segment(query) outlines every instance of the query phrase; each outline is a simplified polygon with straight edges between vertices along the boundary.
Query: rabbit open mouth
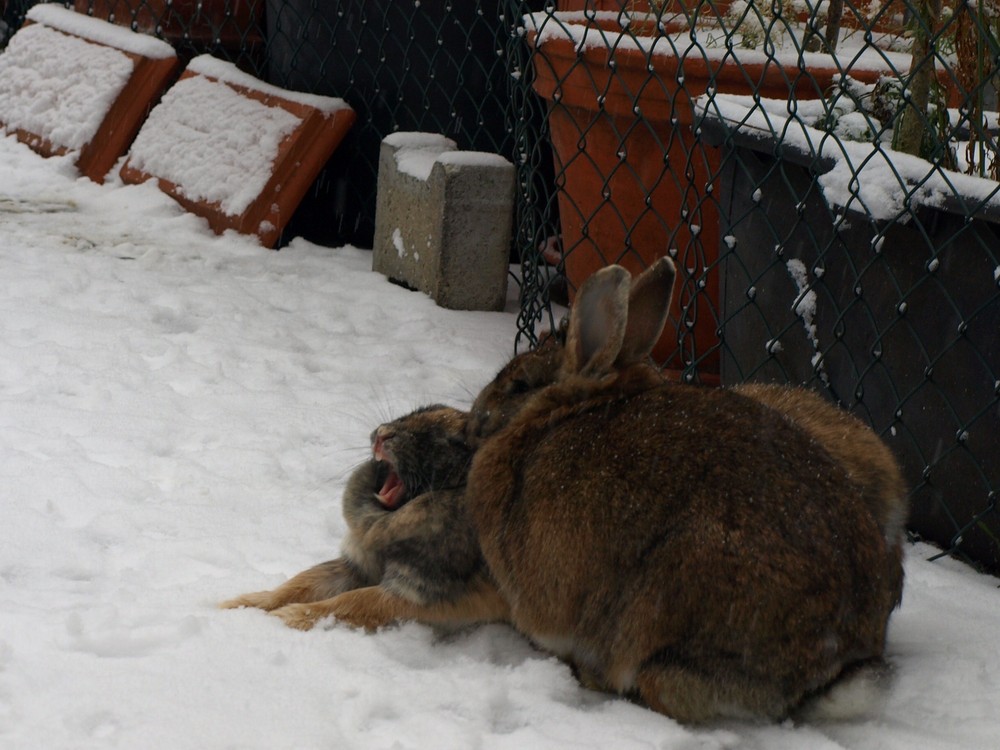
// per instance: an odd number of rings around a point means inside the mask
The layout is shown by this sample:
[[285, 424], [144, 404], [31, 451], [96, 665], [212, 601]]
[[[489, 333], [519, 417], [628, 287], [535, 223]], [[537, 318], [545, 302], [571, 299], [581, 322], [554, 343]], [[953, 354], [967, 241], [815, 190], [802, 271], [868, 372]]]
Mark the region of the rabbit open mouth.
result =
[[381, 489], [376, 489], [375, 499], [378, 503], [388, 510], [396, 510], [408, 500], [406, 484], [400, 476], [384, 437], [378, 435], [372, 444], [373, 457], [379, 466], [376, 475], [376, 488], [381, 484]]
[[383, 461], [387, 471], [386, 476], [381, 488], [375, 494], [375, 498], [382, 506], [389, 510], [395, 510], [403, 504], [407, 498], [407, 489], [405, 484], [393, 467], [389, 462]]

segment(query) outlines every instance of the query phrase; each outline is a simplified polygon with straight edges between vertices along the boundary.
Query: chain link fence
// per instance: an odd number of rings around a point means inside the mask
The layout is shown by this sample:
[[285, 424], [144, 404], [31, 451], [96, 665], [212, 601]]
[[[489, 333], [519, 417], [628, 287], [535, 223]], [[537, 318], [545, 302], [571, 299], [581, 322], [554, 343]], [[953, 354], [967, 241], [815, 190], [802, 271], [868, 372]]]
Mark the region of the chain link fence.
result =
[[536, 262], [525, 264], [524, 337], [531, 339], [533, 323], [548, 322], [551, 297], [565, 280], [570, 291], [602, 264], [618, 262], [637, 272], [662, 254], [673, 255], [680, 271], [680, 289], [668, 335], [656, 353], [668, 376], [685, 381], [729, 385], [749, 380], [807, 385], [871, 423], [898, 455], [913, 491], [913, 531], [990, 569], [1000, 569], [1000, 518], [996, 506], [1000, 467], [1000, 187], [997, 182], [997, 7], [986, 3], [945, 6], [900, 0], [864, 5], [722, 2], [612, 2], [563, 0], [559, 12], [534, 13], [523, 21], [531, 87], [546, 104], [545, 126], [539, 131], [523, 116], [522, 154], [540, 139], [554, 147], [556, 205], [528, 199], [520, 228], [524, 253], [536, 248]]
[[[590, 272], [615, 261], [637, 271], [664, 253], [675, 257], [681, 276], [668, 334], [655, 353], [669, 378], [725, 385], [751, 380], [805, 384], [870, 422], [900, 457], [913, 490], [913, 531], [991, 570], [1000, 570], [1000, 438], [1000, 190], [998, 186], [996, 69], [1000, 66], [997, 0], [855, 0], [785, 0], [750, 3], [739, 0], [329, 0], [76, 0], [77, 10], [168, 39], [184, 57], [210, 51], [281, 87], [345, 97], [360, 115], [356, 127], [322, 174], [286, 232], [322, 242], [371, 246], [379, 142], [396, 129], [444, 132], [463, 148], [503, 153], [517, 165], [519, 176], [513, 255], [521, 264], [520, 346], [531, 346]], [[0, 43], [20, 25], [31, 0], [0, 0]]]

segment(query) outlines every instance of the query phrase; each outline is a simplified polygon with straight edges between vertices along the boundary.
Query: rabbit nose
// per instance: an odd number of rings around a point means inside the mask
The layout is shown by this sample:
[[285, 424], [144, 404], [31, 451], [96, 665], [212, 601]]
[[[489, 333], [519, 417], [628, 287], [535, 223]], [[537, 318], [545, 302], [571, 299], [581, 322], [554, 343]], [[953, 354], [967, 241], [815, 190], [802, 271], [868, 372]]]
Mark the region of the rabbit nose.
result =
[[391, 439], [395, 434], [393, 430], [385, 426], [381, 426], [372, 433], [372, 445], [373, 455], [375, 459], [381, 461], [386, 459], [385, 442]]

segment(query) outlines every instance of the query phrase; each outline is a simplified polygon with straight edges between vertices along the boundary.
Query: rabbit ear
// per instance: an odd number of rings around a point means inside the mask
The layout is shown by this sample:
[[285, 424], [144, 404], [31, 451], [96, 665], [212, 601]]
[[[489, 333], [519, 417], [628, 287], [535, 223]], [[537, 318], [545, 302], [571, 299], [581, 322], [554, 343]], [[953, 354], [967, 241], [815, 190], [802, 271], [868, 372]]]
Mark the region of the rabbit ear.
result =
[[662, 257], [655, 262], [632, 282], [629, 298], [627, 324], [620, 352], [615, 362], [616, 368], [643, 361], [648, 357], [661, 335], [666, 322], [676, 275], [675, 264], [667, 257]]
[[564, 374], [579, 374], [591, 376], [603, 375], [610, 371], [621, 349], [625, 334], [628, 311], [628, 291], [632, 280], [628, 271], [616, 264], [602, 269], [594, 274], [581, 286], [571, 309], [563, 370]]

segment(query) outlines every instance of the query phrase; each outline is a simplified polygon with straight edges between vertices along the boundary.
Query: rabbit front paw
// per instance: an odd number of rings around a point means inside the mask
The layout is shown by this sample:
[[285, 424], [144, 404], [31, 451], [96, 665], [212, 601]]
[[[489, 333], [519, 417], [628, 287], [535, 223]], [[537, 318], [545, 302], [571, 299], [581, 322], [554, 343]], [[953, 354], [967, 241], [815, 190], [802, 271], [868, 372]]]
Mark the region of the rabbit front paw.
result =
[[344, 624], [357, 628], [364, 628], [371, 631], [392, 622], [395, 618], [380, 606], [380, 596], [374, 593], [373, 588], [352, 591], [324, 601], [286, 605], [272, 611], [271, 614], [281, 619], [287, 626], [302, 630], [310, 630], [321, 620], [331, 617]]
[[314, 603], [303, 603], [289, 604], [273, 610], [271, 614], [279, 618], [289, 627], [305, 631], [312, 629], [319, 621], [331, 615], [326, 606], [327, 602], [316, 602]]
[[282, 603], [280, 601], [273, 591], [264, 591], [260, 592], [249, 593], [223, 602], [218, 605], [220, 609], [232, 609], [249, 607], [270, 611], [280, 607]]
[[331, 617], [348, 626], [372, 631], [396, 621], [402, 613], [395, 608], [386, 604], [386, 593], [379, 587], [369, 587], [348, 592], [326, 600], [311, 603], [291, 604], [273, 610], [271, 614], [280, 618], [287, 626], [303, 630], [308, 630], [315, 626], [320, 620]]

